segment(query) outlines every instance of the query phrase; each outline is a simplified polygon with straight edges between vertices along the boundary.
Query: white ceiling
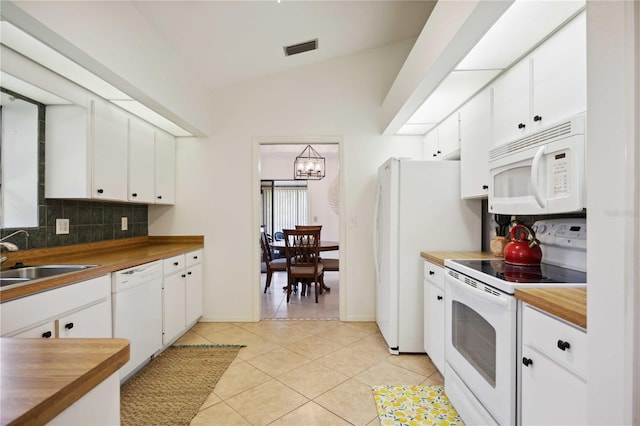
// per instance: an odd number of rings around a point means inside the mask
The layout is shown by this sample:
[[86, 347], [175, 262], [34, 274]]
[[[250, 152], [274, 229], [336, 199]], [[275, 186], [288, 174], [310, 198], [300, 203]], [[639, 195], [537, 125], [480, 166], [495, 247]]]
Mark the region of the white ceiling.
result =
[[[263, 1], [133, 1], [135, 6], [185, 62], [199, 72], [205, 84], [212, 89], [314, 63], [379, 47], [418, 36], [434, 6], [436, 1], [404, 1], [400, 0], [382, 1], [316, 1], [304, 0], [288, 1], [267, 0]], [[288, 57], [284, 56], [283, 46], [315, 39], [319, 39], [318, 50]]]

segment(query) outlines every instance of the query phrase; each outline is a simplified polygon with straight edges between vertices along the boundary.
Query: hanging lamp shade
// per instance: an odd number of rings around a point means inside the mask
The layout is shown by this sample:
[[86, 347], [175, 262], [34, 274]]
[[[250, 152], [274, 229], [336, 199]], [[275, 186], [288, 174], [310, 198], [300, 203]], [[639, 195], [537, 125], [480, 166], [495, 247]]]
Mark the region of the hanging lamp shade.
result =
[[294, 180], [319, 180], [325, 177], [325, 158], [320, 156], [310, 145], [307, 145], [305, 149], [296, 158], [294, 162]]

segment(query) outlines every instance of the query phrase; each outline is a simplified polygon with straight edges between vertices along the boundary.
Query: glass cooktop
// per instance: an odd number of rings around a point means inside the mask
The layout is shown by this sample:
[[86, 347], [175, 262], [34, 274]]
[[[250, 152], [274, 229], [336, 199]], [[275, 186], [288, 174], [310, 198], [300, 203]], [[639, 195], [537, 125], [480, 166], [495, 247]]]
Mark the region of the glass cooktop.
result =
[[505, 281], [517, 283], [586, 283], [586, 273], [579, 271], [543, 263], [538, 266], [522, 266], [510, 265], [499, 259], [485, 260], [455, 260], [454, 262], [468, 267], [474, 270]]
[[450, 269], [508, 294], [514, 294], [516, 288], [539, 287], [586, 287], [586, 273], [580, 271], [543, 263], [538, 266], [519, 266], [507, 264], [501, 259], [467, 260], [449, 260], [445, 260], [445, 266]]

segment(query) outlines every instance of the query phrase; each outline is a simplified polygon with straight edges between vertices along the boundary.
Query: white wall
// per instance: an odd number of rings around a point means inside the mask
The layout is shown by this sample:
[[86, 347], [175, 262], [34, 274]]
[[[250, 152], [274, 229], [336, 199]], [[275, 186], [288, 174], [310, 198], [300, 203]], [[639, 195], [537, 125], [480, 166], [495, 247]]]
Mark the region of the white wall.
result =
[[637, 342], [640, 310], [640, 253], [639, 249], [640, 217], [639, 145], [640, 81], [640, 3], [624, 1], [588, 1], [587, 6], [587, 92], [588, 114], [587, 133], [588, 243], [587, 252], [588, 272], [588, 316], [587, 329], [589, 354], [588, 359], [588, 417], [590, 424], [605, 425], [640, 424], [638, 379], [640, 358]]
[[348, 263], [341, 263], [341, 293], [346, 299], [343, 309], [343, 320], [373, 320], [375, 316], [374, 275], [371, 230], [373, 225], [374, 186], [377, 167], [390, 156], [422, 157], [421, 137], [384, 137], [380, 135], [379, 113], [382, 100], [411, 46], [409, 41], [355, 56], [342, 58], [259, 79], [214, 93], [215, 110], [211, 118], [214, 131], [209, 141], [196, 140], [189, 143], [178, 142], [177, 205], [174, 209], [150, 207], [150, 234], [169, 234], [204, 233], [206, 246], [205, 275], [205, 319], [220, 321], [249, 321], [259, 319], [258, 229], [253, 223], [257, 205], [258, 165], [258, 155], [254, 145], [261, 138], [300, 136], [320, 137], [330, 135], [342, 138], [341, 168], [344, 196], [340, 237], [342, 259]]

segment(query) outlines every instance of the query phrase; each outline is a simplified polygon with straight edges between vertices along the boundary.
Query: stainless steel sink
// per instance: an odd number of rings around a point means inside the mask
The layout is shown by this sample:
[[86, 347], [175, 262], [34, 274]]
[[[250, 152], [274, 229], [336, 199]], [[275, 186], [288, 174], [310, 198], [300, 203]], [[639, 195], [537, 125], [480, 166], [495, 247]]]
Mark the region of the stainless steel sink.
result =
[[97, 266], [98, 265], [41, 265], [39, 266], [34, 266], [0, 271], [0, 287], [26, 282], [32, 280], [44, 278], [81, 270]]

